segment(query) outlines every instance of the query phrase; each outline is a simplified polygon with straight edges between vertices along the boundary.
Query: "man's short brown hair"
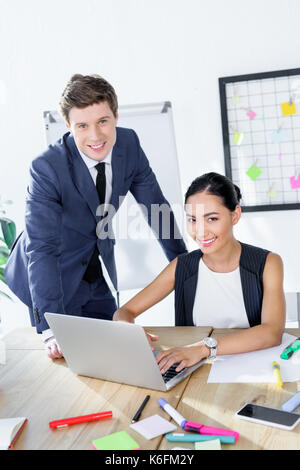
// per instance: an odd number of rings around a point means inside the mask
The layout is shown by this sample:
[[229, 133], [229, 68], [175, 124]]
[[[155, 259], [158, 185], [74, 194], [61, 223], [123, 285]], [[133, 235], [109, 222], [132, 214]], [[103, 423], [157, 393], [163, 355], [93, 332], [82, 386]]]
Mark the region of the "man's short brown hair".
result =
[[117, 96], [114, 89], [105, 79], [98, 75], [88, 75], [84, 76], [80, 74], [74, 74], [67, 84], [63, 92], [59, 103], [61, 112], [66, 121], [69, 123], [69, 113], [72, 107], [83, 108], [106, 100], [116, 118], [118, 106]]

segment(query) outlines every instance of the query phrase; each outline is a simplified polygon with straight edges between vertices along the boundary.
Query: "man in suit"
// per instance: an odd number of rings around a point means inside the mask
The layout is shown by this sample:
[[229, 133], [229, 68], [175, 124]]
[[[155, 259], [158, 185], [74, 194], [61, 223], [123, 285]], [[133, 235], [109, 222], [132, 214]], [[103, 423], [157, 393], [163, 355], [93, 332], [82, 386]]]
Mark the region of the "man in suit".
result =
[[[11, 289], [29, 308], [31, 323], [43, 337], [50, 358], [62, 357], [62, 353], [44, 316], [44, 312], [63, 313], [111, 320], [117, 305], [103, 274], [107, 272], [113, 285], [117, 290], [117, 277], [114, 256], [114, 239], [110, 226], [111, 219], [119, 207], [121, 198], [130, 190], [137, 202], [147, 208], [148, 222], [151, 227], [151, 206], [168, 205], [133, 129], [117, 128], [118, 114], [117, 97], [113, 88], [107, 81], [97, 75], [83, 76], [78, 74], [71, 77], [61, 97], [60, 108], [69, 130], [59, 141], [33, 160], [30, 170], [30, 179], [26, 203], [25, 230], [18, 238], [8, 260], [5, 273], [7, 283]], [[170, 211], [170, 238], [162, 237], [162, 227], [156, 228], [156, 235], [169, 261], [187, 250], [179, 233], [172, 211]]]

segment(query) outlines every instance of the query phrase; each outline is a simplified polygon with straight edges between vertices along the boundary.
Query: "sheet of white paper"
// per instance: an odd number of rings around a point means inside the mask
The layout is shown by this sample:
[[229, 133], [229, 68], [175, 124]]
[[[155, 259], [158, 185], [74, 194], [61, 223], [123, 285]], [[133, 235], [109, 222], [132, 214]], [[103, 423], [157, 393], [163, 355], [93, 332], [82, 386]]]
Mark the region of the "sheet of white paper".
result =
[[154, 415], [149, 417], [130, 425], [130, 427], [147, 439], [151, 439], [163, 434], [176, 430], [177, 428], [176, 426], [165, 419], [158, 415]]
[[283, 382], [292, 382], [300, 380], [300, 351], [296, 352], [290, 359], [286, 360], [279, 358], [282, 352], [296, 337], [284, 332], [281, 345], [267, 349], [240, 354], [218, 356], [212, 365], [208, 379], [208, 383], [276, 383], [273, 373], [272, 364], [275, 360], [280, 366], [281, 377]]

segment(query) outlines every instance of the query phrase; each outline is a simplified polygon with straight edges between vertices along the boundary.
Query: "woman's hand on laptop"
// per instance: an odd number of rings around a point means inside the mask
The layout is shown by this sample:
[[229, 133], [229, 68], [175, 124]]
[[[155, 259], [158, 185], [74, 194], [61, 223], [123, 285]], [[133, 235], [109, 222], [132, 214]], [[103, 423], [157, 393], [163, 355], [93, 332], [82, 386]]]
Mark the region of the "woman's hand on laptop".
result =
[[[113, 316], [113, 321], [121, 321], [125, 322], [134, 323], [135, 317], [133, 313], [129, 310], [124, 307], [122, 307], [115, 311], [115, 312]], [[152, 350], [154, 350], [153, 342], [158, 340], [158, 336], [150, 333], [145, 332], [150, 345]]]
[[125, 322], [134, 323], [135, 316], [134, 318], [134, 316], [130, 311], [123, 307], [121, 307], [115, 311], [112, 320], [115, 321], [121, 321]]
[[156, 360], [159, 366], [161, 373], [164, 374], [173, 364], [178, 363], [176, 370], [178, 372], [187, 367], [191, 367], [199, 362], [203, 359], [207, 358], [209, 354], [209, 349], [200, 342], [189, 345], [181, 347], [172, 348], [168, 350], [162, 352], [157, 355]]
[[153, 342], [158, 340], [159, 338], [158, 336], [150, 333], [146, 332], [146, 335], [150, 345], [151, 349], [153, 350], [155, 349], [153, 345]]
[[54, 359], [58, 359], [63, 357], [62, 351], [61, 350], [55, 338], [56, 337], [51, 337], [44, 342], [45, 348], [47, 352], [49, 358]]

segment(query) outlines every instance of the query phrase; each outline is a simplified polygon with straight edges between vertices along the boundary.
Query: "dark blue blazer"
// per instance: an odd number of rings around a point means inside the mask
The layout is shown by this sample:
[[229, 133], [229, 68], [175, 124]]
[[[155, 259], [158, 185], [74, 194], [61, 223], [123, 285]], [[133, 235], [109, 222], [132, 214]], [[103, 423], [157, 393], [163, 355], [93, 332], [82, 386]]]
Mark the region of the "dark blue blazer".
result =
[[[261, 324], [261, 313], [263, 294], [263, 273], [268, 252], [270, 251], [253, 246], [241, 243], [240, 272], [243, 295], [246, 313], [251, 327], [257, 325]], [[198, 279], [198, 273], [199, 263], [203, 253], [199, 249], [192, 252], [178, 256], [178, 258], [175, 275], [175, 326], [193, 326], [193, 309]], [[208, 317], [206, 325], [210, 325]]]
[[[79, 153], [72, 136], [68, 132], [61, 139], [33, 161], [30, 170], [30, 179], [26, 204], [25, 229], [20, 235], [10, 255], [5, 271], [6, 281], [11, 290], [35, 313], [31, 315], [31, 325], [36, 325], [39, 332], [49, 327], [43, 315], [46, 311], [62, 313], [76, 292], [92, 255], [96, 244], [113, 284], [117, 289], [117, 276], [114, 255], [115, 240], [110, 236], [100, 240], [96, 234], [96, 228], [101, 220], [96, 214], [99, 201], [95, 185], [86, 166]], [[151, 204], [168, 204], [163, 195], [155, 176], [141, 147], [137, 135], [133, 130], [117, 127], [117, 138], [112, 153], [112, 169], [113, 175], [111, 205], [107, 220], [111, 218], [119, 208], [120, 198], [130, 191], [138, 202], [148, 209], [148, 223], [151, 224]], [[170, 219], [172, 239], [157, 238], [161, 245], [169, 261], [187, 250], [179, 232], [172, 212]]]

